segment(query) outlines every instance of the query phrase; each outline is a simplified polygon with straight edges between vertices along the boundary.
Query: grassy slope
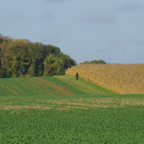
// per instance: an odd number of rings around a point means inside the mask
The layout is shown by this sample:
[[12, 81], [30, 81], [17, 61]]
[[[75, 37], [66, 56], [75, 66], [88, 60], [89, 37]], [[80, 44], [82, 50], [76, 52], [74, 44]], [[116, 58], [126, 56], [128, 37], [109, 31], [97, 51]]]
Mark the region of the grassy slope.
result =
[[[89, 94], [116, 94], [118, 93], [111, 91], [113, 90], [109, 90], [100, 86], [85, 80], [81, 78], [78, 79], [78, 81], [76, 81], [75, 77], [70, 75], [66, 75], [62, 76], [54, 76], [54, 77], [59, 79], [74, 87], [78, 88], [78, 89], [83, 91]], [[66, 80], [69, 78], [71, 78], [71, 80], [69, 81]]]
[[[94, 84], [91, 83], [82, 79], [79, 79], [77, 82], [73, 76], [66, 75], [64, 76], [45, 77], [19, 78], [1, 78], [0, 81], [0, 95], [4, 95], [2, 96], [9, 95], [32, 95], [40, 94], [43, 95], [75, 95], [94, 94], [113, 94], [115, 93], [111, 91]], [[71, 80], [69, 83], [67, 80], [70, 76]]]
[[65, 95], [86, 94], [86, 93], [73, 87], [70, 85], [68, 85], [60, 80], [53, 77], [33, 77], [31, 78], [1, 78], [0, 81], [0, 94], [1, 96], [10, 95], [38, 95], [36, 94], [45, 95]]

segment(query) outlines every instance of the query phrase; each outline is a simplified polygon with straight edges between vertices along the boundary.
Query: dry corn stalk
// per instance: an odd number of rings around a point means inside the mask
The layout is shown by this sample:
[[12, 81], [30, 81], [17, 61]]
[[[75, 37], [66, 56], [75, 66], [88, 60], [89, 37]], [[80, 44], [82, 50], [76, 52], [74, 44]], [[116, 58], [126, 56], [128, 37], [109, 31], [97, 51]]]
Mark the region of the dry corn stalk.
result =
[[66, 74], [74, 75], [78, 72], [80, 77], [88, 81], [92, 82], [108, 89], [110, 89], [120, 94], [144, 94], [144, 64], [88, 64], [84, 65], [78, 65], [68, 69], [67, 71], [66, 69]]

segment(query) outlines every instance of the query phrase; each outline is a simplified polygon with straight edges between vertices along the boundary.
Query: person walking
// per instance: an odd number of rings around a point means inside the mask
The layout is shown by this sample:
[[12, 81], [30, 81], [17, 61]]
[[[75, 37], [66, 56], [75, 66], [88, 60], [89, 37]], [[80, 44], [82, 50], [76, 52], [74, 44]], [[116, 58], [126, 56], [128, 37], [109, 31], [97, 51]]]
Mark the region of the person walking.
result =
[[76, 73], [76, 80], [78, 80], [79, 75], [80, 74]]

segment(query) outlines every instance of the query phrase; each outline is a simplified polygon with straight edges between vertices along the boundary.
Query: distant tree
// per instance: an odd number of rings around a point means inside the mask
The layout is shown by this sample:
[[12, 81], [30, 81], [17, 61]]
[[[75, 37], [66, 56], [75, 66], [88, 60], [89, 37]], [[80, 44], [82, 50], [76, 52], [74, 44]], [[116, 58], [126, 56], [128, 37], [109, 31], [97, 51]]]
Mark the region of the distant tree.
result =
[[35, 68], [36, 70], [36, 59], [34, 55], [32, 56], [32, 60], [31, 67], [30, 65], [28, 72], [26, 73], [32, 77], [36, 77]]
[[16, 66], [13, 66], [10, 72], [11, 73], [11, 77], [15, 77], [14, 78], [18, 77], [19, 73], [18, 75], [18, 70]]
[[1, 59], [0, 61], [0, 72], [2, 70]]
[[83, 64], [89, 64], [91, 62], [87, 61], [84, 61]]
[[23, 62], [21, 62], [20, 65], [18, 73], [19, 73], [19, 76], [24, 75], [26, 70], [25, 66]]
[[5, 78], [9, 77], [9, 76], [6, 70], [4, 69], [0, 71], [0, 78]]
[[96, 60], [94, 60], [89, 62], [92, 64], [98, 64], [98, 61]]
[[85, 61], [80, 63], [80, 65], [87, 64], [108, 64], [103, 60], [94, 60], [92, 61]]
[[83, 65], [85, 63], [82, 62], [80, 63], [79, 64], [79, 65]]
[[33, 43], [28, 40], [24, 39], [10, 39], [9, 37], [5, 37], [1, 35], [0, 36], [0, 77], [17, 77], [26, 75], [29, 76], [33, 76], [52, 75], [60, 75], [64, 74], [66, 69], [69, 67], [76, 65], [75, 61], [68, 56], [69, 55], [65, 55], [59, 50], [61, 49], [52, 45], [46, 45], [41, 43], [35, 42], [37, 43]]
[[2, 71], [0, 71], [0, 78], [2, 78]]
[[53, 54], [49, 54], [49, 56], [47, 56], [44, 62], [44, 71], [43, 76], [51, 76], [56, 74], [54, 64], [57, 59], [58, 58], [53, 55]]
[[34, 53], [36, 60], [36, 65], [35, 72], [37, 76], [42, 76], [44, 72], [44, 64], [43, 62], [45, 61], [46, 57], [50, 55], [50, 54], [54, 54], [55, 56], [59, 55], [60, 51], [61, 50], [57, 47], [50, 45], [45, 45], [41, 43], [35, 42], [37, 43], [29, 44], [30, 50], [31, 48], [33, 52], [31, 53]]
[[56, 56], [53, 54], [51, 54], [45, 59], [44, 64], [44, 72], [43, 76], [48, 76], [59, 75], [63, 75], [65, 74], [65, 70], [69, 67], [76, 65], [75, 61], [71, 59], [68, 55], [63, 55], [62, 53], [60, 54], [58, 55], [60, 56]]
[[108, 64], [103, 60], [98, 60], [98, 64]]
[[27, 45], [27, 40], [23, 40], [22, 39], [18, 40], [15, 40], [10, 43], [5, 53], [5, 64], [6, 68], [8, 71], [12, 71], [13, 74], [15, 72], [18, 77], [18, 74], [16, 73], [20, 73], [17, 71], [19, 71], [20, 65], [21, 63], [21, 68], [23, 64], [24, 66], [29, 60], [29, 53]]
[[9, 37], [5, 37], [0, 34], [0, 56], [1, 66], [3, 70], [5, 66], [5, 52], [7, 49], [9, 45], [9, 43], [13, 40]]

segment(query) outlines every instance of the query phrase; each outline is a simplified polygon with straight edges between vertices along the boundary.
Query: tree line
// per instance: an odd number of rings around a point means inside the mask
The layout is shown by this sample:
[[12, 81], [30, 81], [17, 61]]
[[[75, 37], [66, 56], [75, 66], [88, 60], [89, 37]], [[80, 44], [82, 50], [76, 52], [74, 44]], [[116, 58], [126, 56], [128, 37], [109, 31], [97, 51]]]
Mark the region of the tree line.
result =
[[87, 64], [108, 64], [103, 60], [94, 60], [92, 61], [85, 61], [80, 63], [80, 65]]
[[0, 78], [21, 77], [47, 76], [60, 75], [61, 75], [65, 74], [65, 70], [69, 67], [77, 65], [76, 64], [76, 62], [69, 56], [61, 52], [60, 48], [56, 47], [52, 45], [47, 45], [37, 42], [33, 43], [28, 40], [24, 39], [13, 39], [9, 37], [4, 36], [0, 34]]

